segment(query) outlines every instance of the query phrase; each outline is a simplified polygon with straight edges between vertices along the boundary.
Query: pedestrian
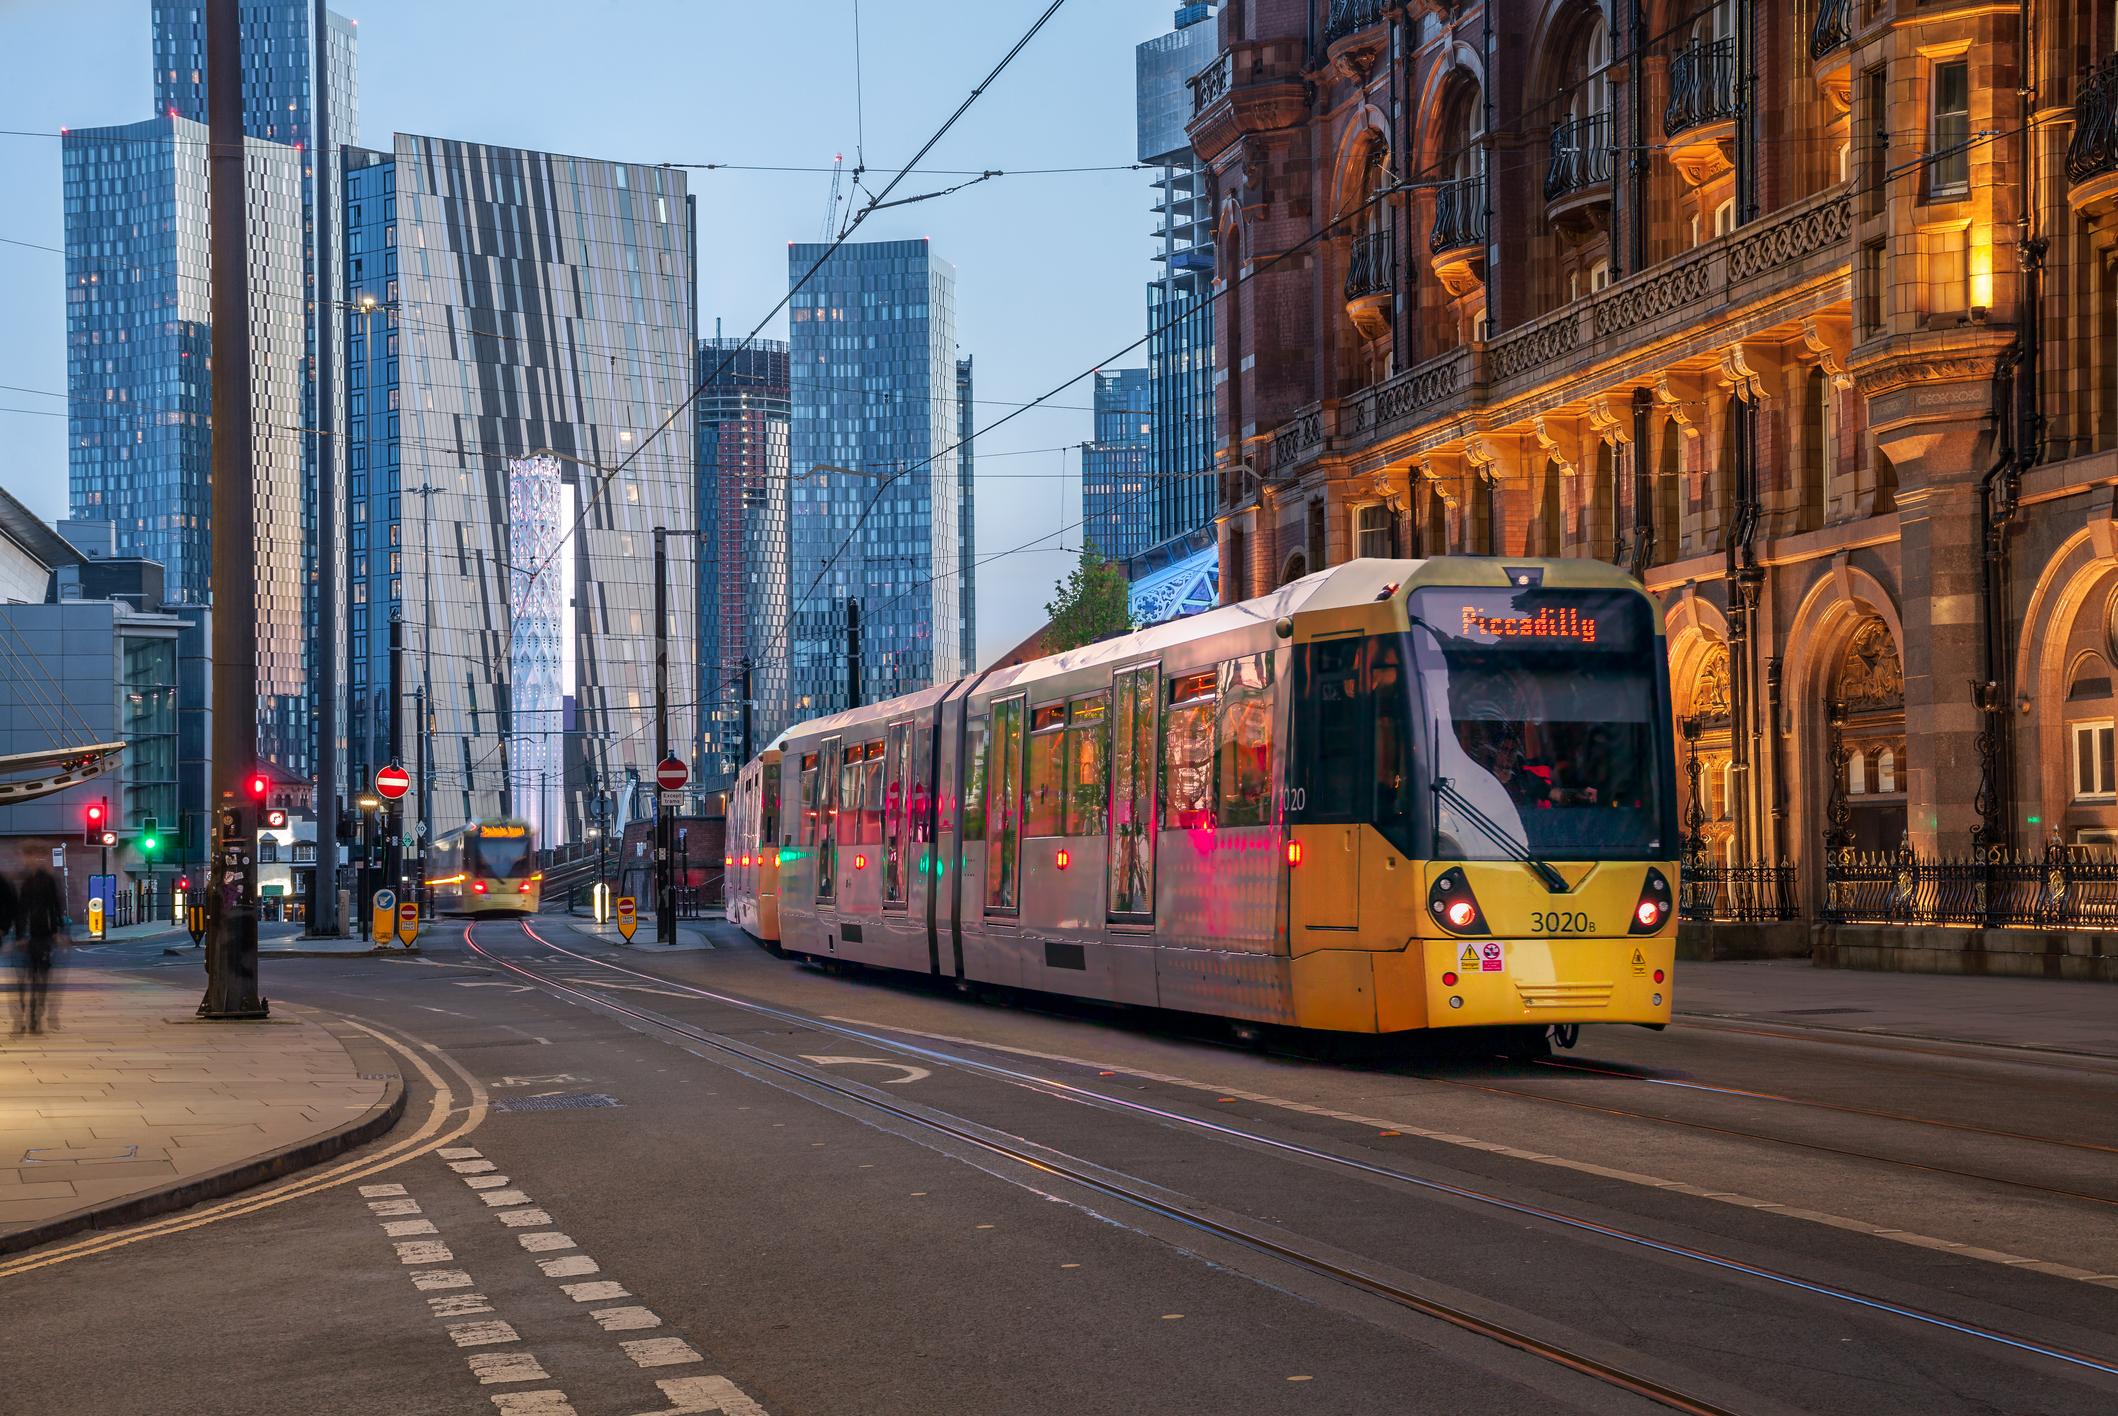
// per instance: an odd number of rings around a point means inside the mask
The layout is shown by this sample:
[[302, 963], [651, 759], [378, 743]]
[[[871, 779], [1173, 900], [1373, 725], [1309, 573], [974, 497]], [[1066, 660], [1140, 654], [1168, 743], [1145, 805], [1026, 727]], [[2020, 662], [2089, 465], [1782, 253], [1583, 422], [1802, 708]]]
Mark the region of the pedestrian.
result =
[[[0, 954], [7, 952], [9, 939], [16, 927], [18, 902], [16, 889], [9, 873], [0, 870]], [[16, 1032], [22, 1029], [24, 1000], [18, 976], [10, 969], [10, 985], [11, 1007], [16, 1020]]]
[[58, 950], [69, 943], [63, 902], [57, 880], [46, 865], [32, 862], [22, 881], [16, 899], [16, 930], [24, 956], [22, 960], [24, 995], [21, 1019], [32, 1034], [57, 1028], [56, 1006], [51, 1002], [51, 976]]

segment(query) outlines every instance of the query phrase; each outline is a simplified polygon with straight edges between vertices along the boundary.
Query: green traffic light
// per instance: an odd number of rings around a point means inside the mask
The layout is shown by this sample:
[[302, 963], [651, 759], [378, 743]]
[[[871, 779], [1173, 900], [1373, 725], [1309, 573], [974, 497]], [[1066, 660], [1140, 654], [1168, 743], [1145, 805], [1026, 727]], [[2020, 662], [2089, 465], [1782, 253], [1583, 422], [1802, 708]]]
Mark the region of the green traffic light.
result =
[[139, 847], [142, 853], [146, 855], [153, 855], [158, 849], [158, 839], [152, 835], [143, 835], [140, 840]]

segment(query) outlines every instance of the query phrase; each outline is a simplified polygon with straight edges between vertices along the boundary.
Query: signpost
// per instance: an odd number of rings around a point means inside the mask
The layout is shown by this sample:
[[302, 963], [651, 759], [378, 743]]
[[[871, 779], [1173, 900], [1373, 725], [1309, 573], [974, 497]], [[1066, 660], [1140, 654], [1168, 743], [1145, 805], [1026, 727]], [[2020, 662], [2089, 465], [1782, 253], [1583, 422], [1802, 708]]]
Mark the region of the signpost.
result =
[[411, 783], [410, 775], [401, 767], [391, 763], [378, 769], [375, 776], [375, 789], [377, 794], [387, 800], [394, 801], [402, 799], [408, 793]]
[[688, 767], [679, 757], [667, 756], [659, 762], [656, 771], [656, 784], [664, 791], [671, 792], [683, 790], [688, 781]]
[[194, 904], [188, 907], [188, 917], [187, 926], [195, 948], [201, 946], [206, 932], [206, 910], [204, 904]]
[[619, 897], [616, 903], [618, 929], [623, 939], [629, 943], [634, 936], [637, 927], [635, 897]]
[[408, 949], [413, 946], [420, 932], [420, 912], [418, 904], [412, 901], [405, 901], [396, 908], [396, 926], [397, 938]]
[[372, 936], [377, 946], [385, 946], [390, 942], [395, 928], [396, 908], [397, 903], [394, 891], [385, 888], [375, 891], [372, 900]]

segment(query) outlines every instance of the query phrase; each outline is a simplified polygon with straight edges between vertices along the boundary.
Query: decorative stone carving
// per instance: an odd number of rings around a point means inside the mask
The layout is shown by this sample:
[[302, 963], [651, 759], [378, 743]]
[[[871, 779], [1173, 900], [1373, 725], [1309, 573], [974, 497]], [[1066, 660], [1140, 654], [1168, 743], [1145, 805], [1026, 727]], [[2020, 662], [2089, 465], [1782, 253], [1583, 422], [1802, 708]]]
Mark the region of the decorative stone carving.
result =
[[1575, 430], [1548, 415], [1540, 415], [1534, 420], [1533, 435], [1547, 457], [1567, 479], [1577, 477], [1580, 458], [1579, 440]]
[[1703, 406], [1704, 400], [1695, 374], [1666, 371], [1657, 376], [1653, 389], [1657, 406], [1667, 418], [1675, 422], [1686, 439], [1696, 439], [1702, 434], [1694, 419], [1694, 412]]
[[1693, 678], [1689, 699], [1689, 713], [1694, 717], [1711, 722], [1728, 720], [1732, 714], [1730, 695], [1728, 650], [1725, 644], [1715, 643], [1708, 648]]
[[1849, 712], [1865, 712], [1903, 707], [1904, 698], [1903, 669], [1896, 645], [1887, 624], [1879, 618], [1868, 618], [1856, 628], [1837, 674], [1836, 695]]
[[1500, 485], [1499, 465], [1502, 453], [1483, 433], [1466, 438], [1463, 447], [1463, 456], [1469, 470], [1478, 480], [1488, 486]]
[[1723, 350], [1716, 371], [1718, 381], [1739, 399], [1746, 403], [1763, 404], [1773, 396], [1767, 376], [1752, 365], [1752, 346], [1740, 343]]
[[1844, 390], [1853, 387], [1854, 380], [1849, 368], [1851, 344], [1851, 322], [1848, 316], [1835, 313], [1820, 313], [1805, 320], [1802, 330], [1804, 348], [1813, 355], [1834, 388]]
[[1629, 445], [1634, 434], [1629, 403], [1622, 405], [1612, 397], [1607, 395], [1590, 399], [1586, 408], [1587, 421], [1598, 438], [1617, 447]]

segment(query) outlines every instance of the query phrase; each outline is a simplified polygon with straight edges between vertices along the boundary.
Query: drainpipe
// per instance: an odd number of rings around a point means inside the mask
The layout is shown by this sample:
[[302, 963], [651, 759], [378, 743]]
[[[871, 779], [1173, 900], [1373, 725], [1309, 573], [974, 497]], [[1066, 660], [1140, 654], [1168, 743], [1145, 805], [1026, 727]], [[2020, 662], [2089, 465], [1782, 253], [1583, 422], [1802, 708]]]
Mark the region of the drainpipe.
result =
[[1631, 260], [1627, 275], [1644, 270], [1648, 264], [1647, 218], [1648, 212], [1648, 185], [1651, 163], [1646, 135], [1646, 107], [1645, 74], [1646, 42], [1645, 0], [1633, 0], [1631, 11], [1631, 91], [1632, 127], [1628, 158], [1628, 191], [1630, 252]]

